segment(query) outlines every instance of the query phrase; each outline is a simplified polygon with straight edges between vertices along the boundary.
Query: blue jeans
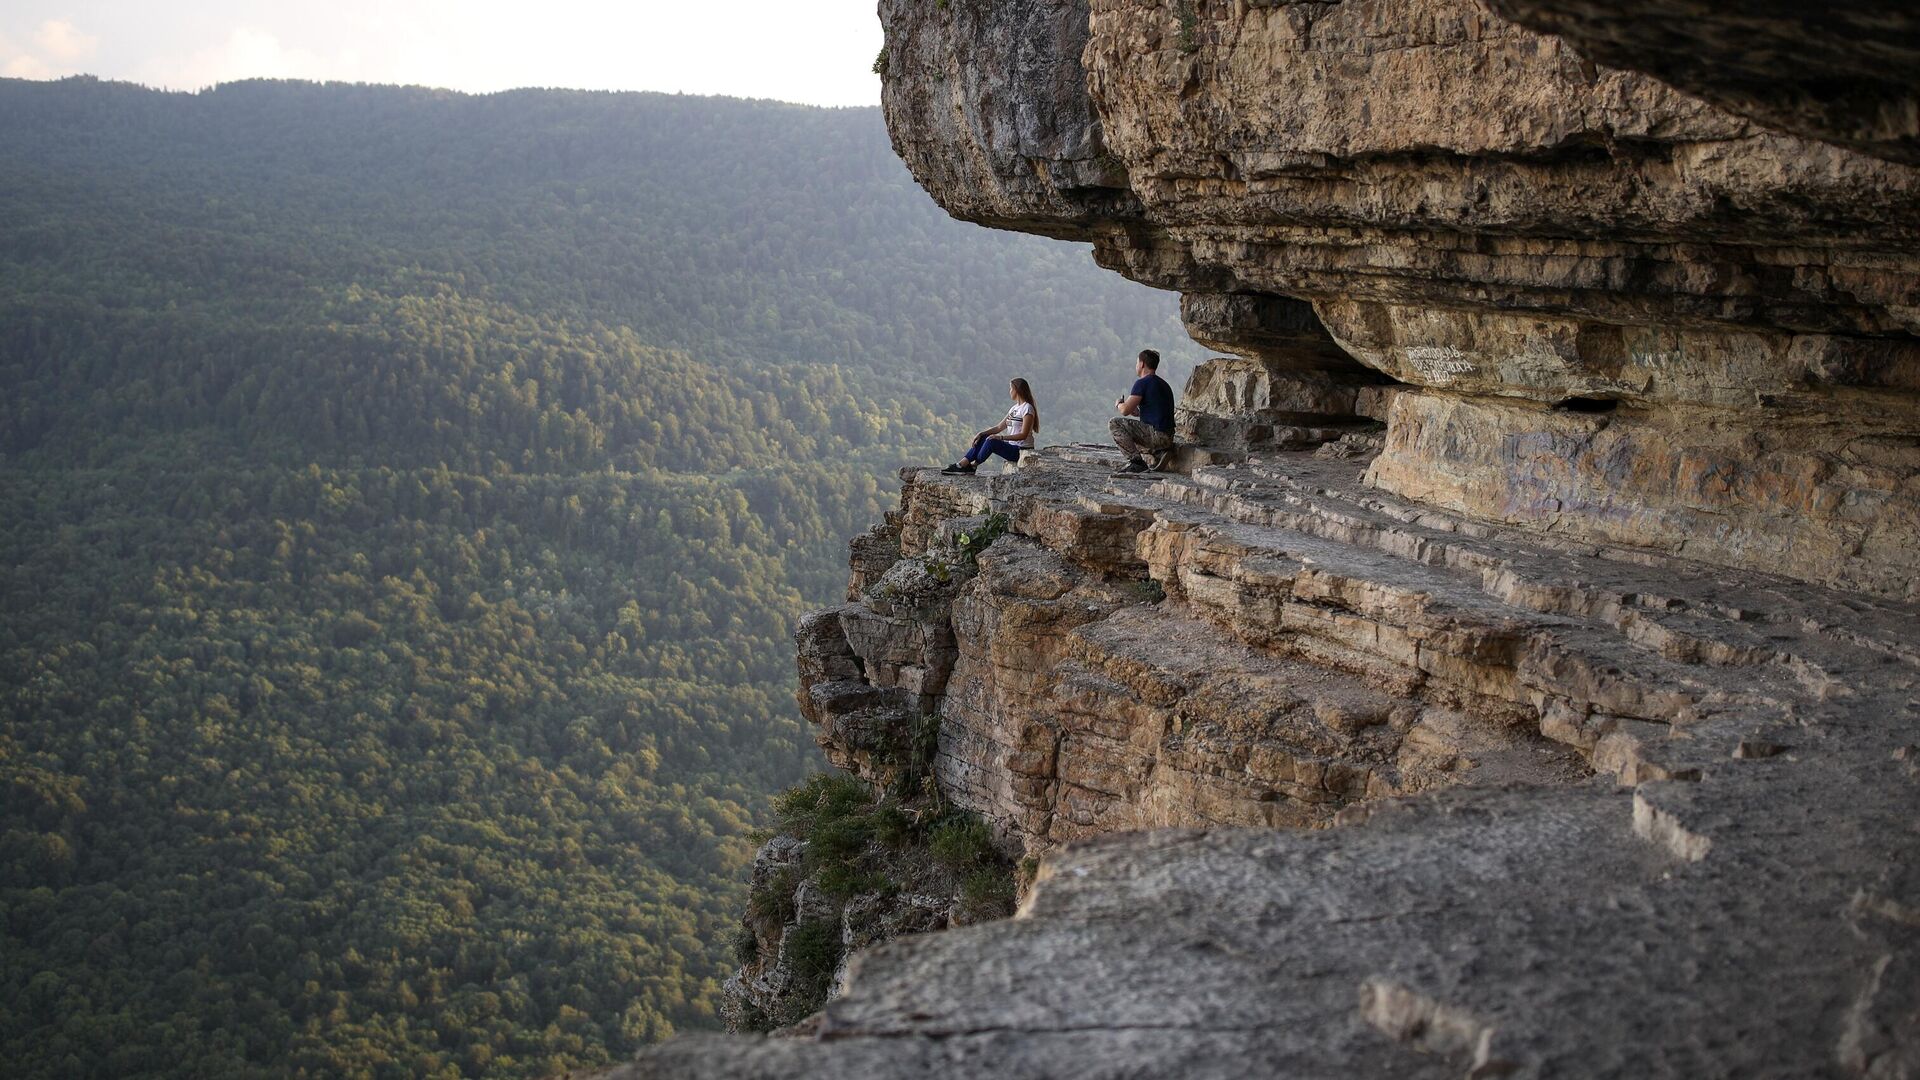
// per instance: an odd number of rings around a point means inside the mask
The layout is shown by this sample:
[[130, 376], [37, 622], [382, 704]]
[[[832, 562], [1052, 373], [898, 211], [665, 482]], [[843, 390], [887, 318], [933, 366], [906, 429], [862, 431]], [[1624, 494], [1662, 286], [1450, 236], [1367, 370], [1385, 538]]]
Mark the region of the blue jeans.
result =
[[1024, 448], [1005, 440], [990, 438], [969, 449], [963, 456], [963, 461], [976, 464], [983, 463], [990, 455], [997, 455], [1004, 458], [1011, 463], [1017, 463], [1020, 454]]

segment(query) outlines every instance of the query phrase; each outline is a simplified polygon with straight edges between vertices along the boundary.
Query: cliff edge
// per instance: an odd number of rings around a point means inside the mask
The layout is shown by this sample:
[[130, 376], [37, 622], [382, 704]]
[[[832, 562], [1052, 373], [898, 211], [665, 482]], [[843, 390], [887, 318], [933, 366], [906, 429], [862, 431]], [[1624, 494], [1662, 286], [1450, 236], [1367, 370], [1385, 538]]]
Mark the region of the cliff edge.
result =
[[[1116, 478], [1110, 449], [1049, 447], [993, 479], [906, 469], [900, 509], [854, 545], [848, 603], [808, 617], [797, 632], [802, 708], [834, 762], [881, 791], [917, 769], [942, 808], [980, 823], [999, 858], [1035, 867], [1015, 917], [878, 942], [845, 958], [835, 999], [788, 1039], [688, 1038], [648, 1051], [624, 1076], [1920, 1076], [1920, 222], [1908, 71], [1866, 61], [1910, 47], [1919, 19], [1889, 4], [1806, 18], [1808, 47], [1759, 90], [1753, 78], [1797, 18], [1762, 0], [1625, 19], [1573, 0], [882, 2], [886, 112], [899, 154], [944, 207], [978, 223], [1091, 241], [1103, 266], [1181, 294], [1189, 332], [1230, 355], [1201, 367], [1183, 395], [1176, 471]], [[937, 896], [894, 921], [904, 933], [964, 922]], [[843, 945], [886, 938], [850, 915], [887, 902], [860, 896], [838, 908]], [[785, 957], [787, 927], [756, 926], [756, 950]]]
[[1376, 378], [1403, 383], [1371, 481], [1378, 488], [1476, 517], [1911, 599], [1920, 567], [1916, 393], [1920, 380], [1920, 170], [1765, 127], [1638, 73], [1600, 66], [1559, 40], [1508, 23], [1466, 0], [1277, 3], [955, 3], [941, 9], [903, 0], [880, 8], [888, 33], [884, 103], [897, 150], [929, 192], [955, 215], [984, 224], [1092, 241], [1099, 262], [1145, 284], [1179, 291], [1195, 339], [1260, 365], [1296, 393]]

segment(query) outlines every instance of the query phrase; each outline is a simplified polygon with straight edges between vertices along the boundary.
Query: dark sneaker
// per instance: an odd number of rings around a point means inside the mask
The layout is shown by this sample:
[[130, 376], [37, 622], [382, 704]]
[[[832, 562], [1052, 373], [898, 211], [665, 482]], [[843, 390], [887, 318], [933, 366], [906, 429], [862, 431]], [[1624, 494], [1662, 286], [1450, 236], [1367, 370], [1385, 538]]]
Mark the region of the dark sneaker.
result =
[[1141, 474], [1149, 471], [1149, 466], [1143, 459], [1136, 457], [1129, 460], [1126, 465], [1116, 471], [1122, 474]]
[[959, 463], [950, 463], [941, 470], [942, 474], [952, 475], [959, 474], [963, 474], [970, 471]]

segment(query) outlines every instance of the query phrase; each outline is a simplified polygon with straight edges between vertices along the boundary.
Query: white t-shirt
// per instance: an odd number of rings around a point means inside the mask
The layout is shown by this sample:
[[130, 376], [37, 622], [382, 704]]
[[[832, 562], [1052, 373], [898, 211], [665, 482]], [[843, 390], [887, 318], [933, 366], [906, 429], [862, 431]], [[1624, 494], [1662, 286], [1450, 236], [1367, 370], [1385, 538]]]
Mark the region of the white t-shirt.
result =
[[1018, 431], [1025, 418], [1033, 412], [1033, 406], [1025, 402], [1016, 402], [1006, 415], [1005, 426], [999, 437], [1025, 449], [1032, 449], [1034, 445], [1033, 431], [1029, 430], [1023, 438], [1016, 440], [1012, 438], [1014, 432]]

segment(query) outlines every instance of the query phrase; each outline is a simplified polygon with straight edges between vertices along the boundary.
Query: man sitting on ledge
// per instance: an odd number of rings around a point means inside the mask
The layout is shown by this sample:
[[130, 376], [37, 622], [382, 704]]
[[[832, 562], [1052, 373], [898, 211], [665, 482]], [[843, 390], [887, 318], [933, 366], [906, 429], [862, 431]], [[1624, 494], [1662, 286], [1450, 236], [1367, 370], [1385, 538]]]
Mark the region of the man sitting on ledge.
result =
[[[1110, 430], [1116, 444], [1129, 461], [1118, 472], [1138, 474], [1160, 466], [1173, 445], [1175, 398], [1169, 384], [1156, 374], [1160, 359], [1157, 351], [1148, 348], [1138, 354], [1135, 381], [1126, 397], [1115, 402], [1120, 415], [1110, 421]], [[1147, 455], [1154, 456], [1155, 464], [1149, 467]]]

